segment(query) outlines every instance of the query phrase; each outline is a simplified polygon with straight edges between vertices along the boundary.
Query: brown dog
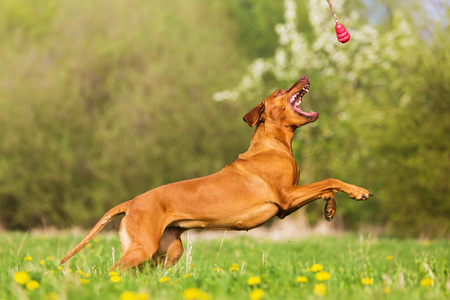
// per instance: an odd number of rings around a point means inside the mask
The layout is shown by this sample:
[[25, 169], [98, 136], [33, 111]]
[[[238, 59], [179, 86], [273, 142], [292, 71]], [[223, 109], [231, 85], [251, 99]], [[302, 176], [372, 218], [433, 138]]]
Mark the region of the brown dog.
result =
[[368, 190], [334, 179], [329, 179], [299, 187], [299, 169], [293, 157], [291, 144], [295, 129], [308, 123], [316, 121], [319, 115], [315, 112], [305, 113], [300, 108], [302, 97], [309, 91], [310, 83], [306, 77], [302, 77], [289, 90], [277, 90], [243, 117], [249, 126], [257, 126], [248, 151], [239, 155], [238, 159], [215, 174], [199, 178], [168, 184], [149, 191], [115, 207], [106, 213], [87, 235], [61, 262], [62, 264], [79, 251], [109, 222], [118, 215], [127, 214], [122, 220], [119, 232], [123, 255], [112, 267], [121, 269], [134, 268], [153, 258], [154, 263], [164, 263], [165, 268], [176, 264], [183, 252], [180, 236], [186, 230], [196, 228], [247, 230], [260, 226], [275, 216], [283, 218], [310, 202], [320, 198], [326, 201], [324, 216], [329, 222], [333, 217], [336, 207], [333, 194], [341, 190], [357, 200], [364, 200], [373, 195]]

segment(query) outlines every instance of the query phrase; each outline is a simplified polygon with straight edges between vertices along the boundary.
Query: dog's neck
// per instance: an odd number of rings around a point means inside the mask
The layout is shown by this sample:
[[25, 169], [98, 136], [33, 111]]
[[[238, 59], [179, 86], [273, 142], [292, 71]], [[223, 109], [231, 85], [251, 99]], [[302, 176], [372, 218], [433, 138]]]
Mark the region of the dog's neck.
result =
[[280, 149], [279, 145], [282, 144], [283, 145], [282, 149], [284, 149], [288, 152], [290, 156], [293, 156], [292, 147], [292, 141], [295, 129], [291, 127], [282, 127], [271, 124], [263, 121], [257, 125], [250, 144], [249, 151], [254, 150], [259, 151], [263, 148], [274, 146]]

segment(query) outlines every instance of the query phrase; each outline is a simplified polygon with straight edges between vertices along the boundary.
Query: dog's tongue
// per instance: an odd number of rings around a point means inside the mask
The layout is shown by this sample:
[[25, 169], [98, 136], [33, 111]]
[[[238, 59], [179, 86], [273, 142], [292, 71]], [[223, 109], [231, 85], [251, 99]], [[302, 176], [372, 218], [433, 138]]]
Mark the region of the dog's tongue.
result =
[[310, 116], [314, 116], [319, 114], [316, 112], [311, 111], [308, 113], [303, 112], [303, 114], [309, 117]]

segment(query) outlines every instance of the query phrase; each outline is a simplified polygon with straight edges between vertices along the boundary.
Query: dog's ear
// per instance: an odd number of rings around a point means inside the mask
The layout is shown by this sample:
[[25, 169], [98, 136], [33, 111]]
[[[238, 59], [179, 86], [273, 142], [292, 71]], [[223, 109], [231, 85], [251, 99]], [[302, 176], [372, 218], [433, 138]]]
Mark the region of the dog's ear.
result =
[[251, 128], [261, 120], [261, 114], [263, 113], [264, 109], [264, 101], [263, 101], [260, 103], [243, 117], [243, 119]]

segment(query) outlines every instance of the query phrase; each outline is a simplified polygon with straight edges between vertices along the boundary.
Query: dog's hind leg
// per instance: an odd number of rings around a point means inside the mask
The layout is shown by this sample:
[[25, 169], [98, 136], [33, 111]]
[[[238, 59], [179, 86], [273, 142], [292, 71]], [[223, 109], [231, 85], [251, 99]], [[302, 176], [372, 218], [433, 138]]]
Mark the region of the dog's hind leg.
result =
[[164, 231], [159, 246], [159, 248], [156, 254], [153, 258], [156, 264], [161, 265], [166, 268], [170, 267], [176, 264], [182, 255], [184, 250], [180, 236], [186, 229], [171, 227], [167, 227]]
[[163, 220], [163, 213], [157, 210], [153, 210], [154, 213], [152, 218], [149, 218], [145, 211], [133, 207], [123, 219], [121, 224], [119, 233], [123, 252], [122, 257], [111, 267], [111, 271], [119, 267], [121, 271], [131, 268], [139, 267], [144, 263], [148, 261], [155, 255], [158, 250], [159, 245], [163, 230], [162, 226]]

